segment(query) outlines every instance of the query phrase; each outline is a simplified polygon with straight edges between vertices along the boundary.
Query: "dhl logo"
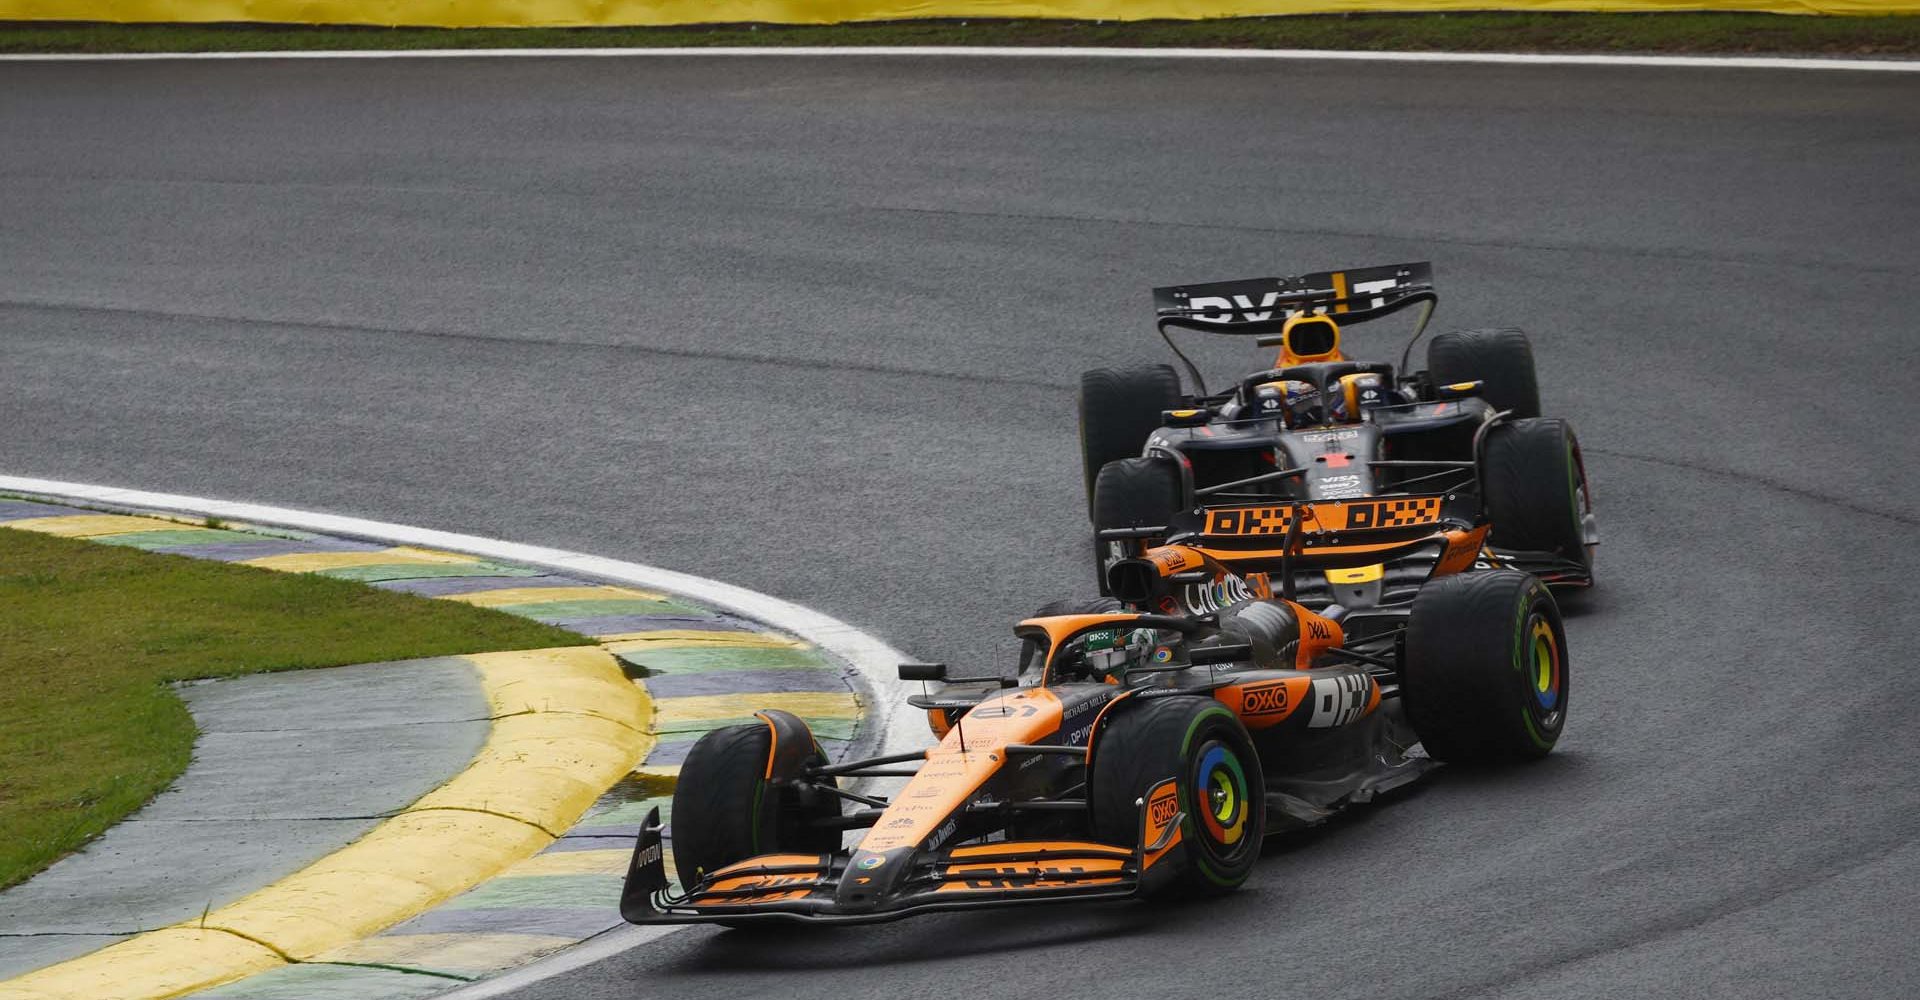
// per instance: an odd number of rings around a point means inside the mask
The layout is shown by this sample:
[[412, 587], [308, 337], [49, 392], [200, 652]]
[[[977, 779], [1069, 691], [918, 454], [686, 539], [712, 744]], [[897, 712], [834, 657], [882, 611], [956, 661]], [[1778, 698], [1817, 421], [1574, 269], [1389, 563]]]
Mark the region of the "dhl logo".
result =
[[[1302, 530], [1340, 531], [1414, 526], [1438, 521], [1442, 498], [1435, 496], [1298, 505]], [[1296, 509], [1293, 505], [1212, 509], [1207, 512], [1205, 534], [1247, 536], [1287, 534]]]

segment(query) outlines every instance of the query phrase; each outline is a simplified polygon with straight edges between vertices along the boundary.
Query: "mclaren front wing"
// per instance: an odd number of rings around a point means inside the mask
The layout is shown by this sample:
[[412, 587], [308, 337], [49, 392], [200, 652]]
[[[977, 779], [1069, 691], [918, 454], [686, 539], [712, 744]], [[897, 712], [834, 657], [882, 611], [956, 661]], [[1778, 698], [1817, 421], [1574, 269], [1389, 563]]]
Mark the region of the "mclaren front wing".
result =
[[939, 850], [914, 847], [881, 853], [844, 850], [829, 854], [773, 854], [754, 857], [700, 876], [682, 895], [670, 892], [658, 809], [651, 811], [641, 828], [623, 888], [621, 909], [624, 919], [635, 924], [778, 921], [853, 923], [885, 921], [923, 912], [1046, 902], [1125, 899], [1138, 895], [1172, 872], [1173, 864], [1161, 864], [1181, 843], [1183, 819], [1173, 779], [1158, 783], [1141, 801], [1140, 837], [1131, 847], [1079, 841], [992, 841]]

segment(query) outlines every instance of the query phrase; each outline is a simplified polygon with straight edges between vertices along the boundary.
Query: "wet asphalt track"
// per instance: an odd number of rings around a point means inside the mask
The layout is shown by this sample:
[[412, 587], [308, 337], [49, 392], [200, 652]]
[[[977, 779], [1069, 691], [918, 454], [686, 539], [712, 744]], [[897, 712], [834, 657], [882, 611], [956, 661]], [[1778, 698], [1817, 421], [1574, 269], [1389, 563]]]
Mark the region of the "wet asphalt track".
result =
[[[1914, 291], [1920, 258], [1920, 86], [1903, 75], [1474, 66], [686, 59], [0, 66], [0, 470], [325, 509], [644, 560], [725, 579], [824, 608], [923, 656], [963, 663], [1007, 654], [1008, 623], [1086, 575], [1070, 386], [1081, 367], [1154, 357], [1148, 285], [1431, 257], [1444, 290], [1440, 325], [1521, 324], [1534, 334], [1549, 409], [1577, 421], [1599, 495], [1603, 590], [1573, 604], [1574, 714], [1560, 754], [1513, 774], [1444, 776], [1410, 797], [1271, 851], [1248, 889], [1210, 907], [1058, 909], [933, 917], [866, 930], [756, 936], [698, 929], [525, 991], [525, 998], [1018, 996], [1585, 997], [1899, 997], [1920, 994], [1920, 798], [1911, 591], [1920, 563]], [[1251, 347], [1215, 345], [1222, 370], [1257, 363]], [[1357, 331], [1352, 344], [1396, 346], [1398, 329]]]

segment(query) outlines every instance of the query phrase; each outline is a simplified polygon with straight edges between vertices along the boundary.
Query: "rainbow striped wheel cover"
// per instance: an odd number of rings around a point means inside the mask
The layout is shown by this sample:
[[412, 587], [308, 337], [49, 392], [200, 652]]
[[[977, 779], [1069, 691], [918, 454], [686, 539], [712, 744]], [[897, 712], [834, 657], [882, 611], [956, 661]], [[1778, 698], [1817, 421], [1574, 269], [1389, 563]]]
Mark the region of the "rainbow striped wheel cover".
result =
[[1216, 842], [1225, 845], [1237, 844], [1244, 835], [1249, 815], [1247, 786], [1244, 771], [1236, 755], [1224, 745], [1214, 743], [1205, 748], [1197, 769], [1199, 779], [1197, 788], [1202, 800], [1198, 812], [1209, 833]]
[[1559, 707], [1562, 687], [1562, 668], [1556, 640], [1551, 627], [1544, 617], [1536, 615], [1530, 621], [1530, 641], [1533, 663], [1532, 680], [1535, 696], [1542, 710], [1552, 712]]

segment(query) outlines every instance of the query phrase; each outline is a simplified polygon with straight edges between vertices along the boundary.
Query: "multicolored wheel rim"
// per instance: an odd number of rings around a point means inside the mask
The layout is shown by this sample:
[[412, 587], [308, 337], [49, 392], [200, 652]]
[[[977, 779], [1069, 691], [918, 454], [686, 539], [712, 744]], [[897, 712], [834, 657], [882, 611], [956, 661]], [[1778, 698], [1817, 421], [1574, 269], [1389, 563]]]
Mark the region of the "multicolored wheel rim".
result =
[[1551, 624], [1545, 616], [1536, 613], [1530, 616], [1527, 625], [1527, 648], [1531, 686], [1540, 713], [1549, 724], [1562, 708], [1564, 681], [1564, 668], [1556, 636]]
[[1251, 811], [1245, 771], [1234, 751], [1222, 743], [1210, 742], [1202, 749], [1196, 771], [1196, 811], [1212, 842], [1226, 848], [1233, 848], [1245, 837]]

